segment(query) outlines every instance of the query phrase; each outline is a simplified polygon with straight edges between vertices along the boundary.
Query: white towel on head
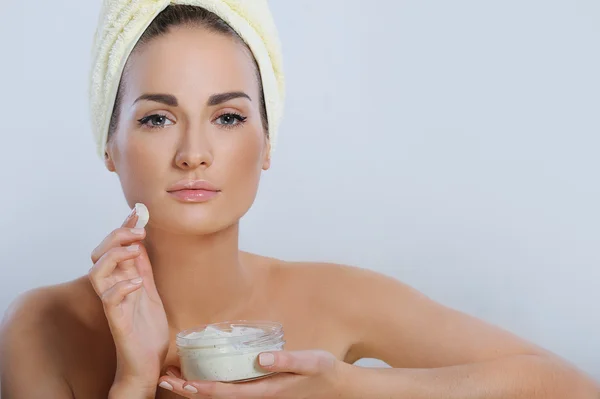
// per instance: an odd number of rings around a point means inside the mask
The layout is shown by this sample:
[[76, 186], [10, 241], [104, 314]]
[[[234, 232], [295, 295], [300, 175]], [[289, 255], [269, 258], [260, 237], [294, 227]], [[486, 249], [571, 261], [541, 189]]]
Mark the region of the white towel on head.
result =
[[104, 0], [102, 6], [93, 45], [89, 92], [92, 126], [98, 155], [103, 159], [110, 121], [119, 83], [126, 61], [138, 40], [156, 16], [170, 4], [184, 4], [202, 7], [217, 15], [230, 25], [248, 45], [258, 64], [263, 86], [269, 129], [269, 134], [272, 150], [274, 147], [278, 129], [283, 113], [284, 93], [284, 80], [281, 51], [278, 33], [266, 0]]

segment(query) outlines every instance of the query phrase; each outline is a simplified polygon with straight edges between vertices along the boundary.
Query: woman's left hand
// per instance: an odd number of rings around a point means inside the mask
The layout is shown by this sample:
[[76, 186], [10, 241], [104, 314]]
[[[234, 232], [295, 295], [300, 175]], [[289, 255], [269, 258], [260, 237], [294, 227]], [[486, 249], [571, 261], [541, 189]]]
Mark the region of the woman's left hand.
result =
[[330, 353], [318, 350], [309, 350], [305, 351], [286, 351], [264, 352], [259, 357], [259, 364], [266, 370], [279, 372], [280, 374], [255, 381], [235, 384], [206, 381], [186, 381], [182, 379], [178, 369], [169, 368], [168, 375], [162, 376], [159, 381], [159, 386], [168, 389], [172, 387], [172, 391], [186, 398], [238, 399], [253, 398], [291, 398], [322, 399], [336, 397], [344, 397], [342, 392], [347, 390], [347, 374], [352, 366], [338, 360]]

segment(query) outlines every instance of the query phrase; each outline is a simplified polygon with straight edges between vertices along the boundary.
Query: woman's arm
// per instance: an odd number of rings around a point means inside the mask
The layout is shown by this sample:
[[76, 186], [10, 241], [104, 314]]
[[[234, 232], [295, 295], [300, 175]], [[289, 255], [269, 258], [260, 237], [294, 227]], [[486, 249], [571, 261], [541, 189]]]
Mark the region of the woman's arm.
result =
[[377, 369], [353, 368], [350, 384], [356, 392], [369, 393], [368, 398], [429, 398], [460, 399], [559, 398], [598, 398], [599, 391], [592, 379], [551, 353], [488, 323], [436, 303], [415, 290], [391, 278], [365, 270], [345, 268], [344, 273], [338, 273], [336, 287], [344, 287], [344, 313], [350, 330], [355, 332], [355, 341], [350, 349], [347, 361], [351, 363], [361, 358], [379, 358], [396, 369]]
[[[274, 351], [259, 357], [261, 368], [280, 373], [274, 377], [241, 384], [233, 384], [205, 381], [184, 381], [176, 369], [160, 378], [161, 386], [187, 398], [225, 397], [246, 398], [295, 398], [328, 399], [332, 398], [361, 399], [600, 399], [598, 389], [592, 380], [554, 355], [487, 323], [437, 304], [414, 290], [390, 278], [364, 270], [348, 267], [310, 264], [303, 272], [294, 275], [294, 282], [303, 290], [299, 297], [318, 305], [312, 307], [317, 320], [328, 320], [317, 331], [341, 342], [352, 343], [343, 362], [333, 354], [322, 350]], [[366, 368], [351, 365], [359, 358], [380, 358], [395, 368], [380, 369]], [[290, 293], [294, 299], [298, 293]]]
[[[59, 301], [51, 286], [30, 291], [18, 298], [11, 306], [5, 315], [0, 328], [0, 371], [1, 399], [55, 398], [60, 399], [76, 398], [70, 385], [65, 378], [69, 360], [68, 355], [63, 352], [65, 342], [69, 343], [72, 326], [64, 324], [65, 307], [56, 305]], [[115, 380], [108, 395], [108, 399], [146, 399], [155, 397], [156, 387], [154, 383], [146, 384], [128, 380]]]
[[438, 398], [453, 399], [599, 399], [600, 392], [595, 383], [576, 370], [546, 356], [529, 355], [507, 357], [489, 361], [431, 369], [382, 369], [354, 367], [348, 373], [347, 398], [392, 399], [434, 399]]
[[52, 398], [70, 399], [74, 398], [69, 386], [62, 376], [62, 369], [59, 356], [55, 352], [52, 343], [52, 325], [48, 323], [40, 323], [39, 310], [47, 304], [47, 294], [42, 290], [36, 290], [26, 294], [17, 300], [6, 313], [0, 329], [0, 371], [1, 399]]

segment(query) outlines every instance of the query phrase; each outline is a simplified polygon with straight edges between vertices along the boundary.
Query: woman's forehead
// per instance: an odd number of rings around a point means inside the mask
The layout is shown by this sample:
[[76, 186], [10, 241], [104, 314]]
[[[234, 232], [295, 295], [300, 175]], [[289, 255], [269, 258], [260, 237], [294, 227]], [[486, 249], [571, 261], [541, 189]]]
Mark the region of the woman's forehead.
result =
[[167, 34], [155, 38], [132, 53], [127, 66], [126, 74], [127, 86], [147, 90], [177, 91], [194, 90], [213, 92], [222, 92], [230, 90], [238, 90], [253, 91], [258, 89], [256, 69], [251, 54], [244, 45], [237, 40], [220, 33], [215, 33], [199, 27], [183, 27], [170, 30]]

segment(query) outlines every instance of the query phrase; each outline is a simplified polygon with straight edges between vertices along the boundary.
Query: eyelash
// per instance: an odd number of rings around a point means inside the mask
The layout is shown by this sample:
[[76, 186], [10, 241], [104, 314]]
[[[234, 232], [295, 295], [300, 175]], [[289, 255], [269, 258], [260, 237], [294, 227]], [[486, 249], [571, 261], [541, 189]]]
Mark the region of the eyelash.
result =
[[[216, 120], [227, 116], [232, 117], [238, 122], [234, 125], [222, 124], [218, 124], [226, 129], [232, 129], [240, 125], [242, 125], [246, 122], [247, 118], [237, 113], [233, 112], [229, 112], [223, 114], [216, 118]], [[146, 125], [154, 118], [159, 117], [167, 119], [169, 118], [164, 114], [157, 113], [157, 114], [148, 115], [138, 120], [138, 124], [147, 128], [152, 129], [160, 129], [165, 127], [164, 125], [160, 126]]]
[[226, 129], [232, 129], [242, 125], [246, 122], [247, 118], [237, 113], [233, 112], [229, 112], [221, 115], [217, 118], [215, 119], [217, 120], [226, 116], [233, 117], [237, 122], [236, 124], [232, 125], [221, 124], [220, 126]]
[[147, 128], [154, 129], [158, 129], [166, 127], [164, 126], [158, 126], [148, 125], [146, 124], [154, 118], [159, 117], [167, 119], [169, 118], [164, 114], [162, 114], [156, 113], [158, 114], [154, 114], [146, 116], [138, 120], [139, 125]]

